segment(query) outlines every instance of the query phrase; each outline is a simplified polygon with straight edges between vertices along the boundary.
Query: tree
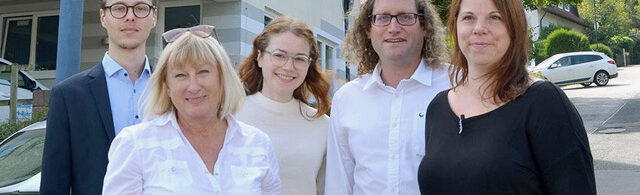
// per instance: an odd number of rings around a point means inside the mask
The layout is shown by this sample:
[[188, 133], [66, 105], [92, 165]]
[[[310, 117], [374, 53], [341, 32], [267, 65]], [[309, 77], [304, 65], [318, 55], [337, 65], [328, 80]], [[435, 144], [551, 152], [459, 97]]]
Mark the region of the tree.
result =
[[592, 41], [601, 40], [608, 40], [612, 37], [618, 35], [627, 35], [632, 25], [631, 18], [628, 11], [625, 8], [625, 2], [618, 0], [595, 0], [597, 13], [596, 14], [596, 19], [599, 24], [599, 28], [596, 33], [593, 27], [594, 21], [594, 0], [585, 0], [579, 7], [579, 11], [589, 26], [586, 30], [586, 34]]
[[539, 8], [537, 7], [541, 7], [543, 8], [552, 5], [569, 4], [574, 5], [578, 5], [584, 0], [523, 0], [523, 3], [525, 8], [533, 10]]
[[[532, 10], [534, 10], [538, 8], [539, 7], [546, 7], [552, 5], [569, 4], [574, 5], [578, 5], [584, 0], [523, 0], [523, 4], [525, 8]], [[433, 0], [432, 3], [435, 7], [436, 8], [438, 13], [444, 24], [446, 24], [449, 15], [449, 11], [451, 0]]]

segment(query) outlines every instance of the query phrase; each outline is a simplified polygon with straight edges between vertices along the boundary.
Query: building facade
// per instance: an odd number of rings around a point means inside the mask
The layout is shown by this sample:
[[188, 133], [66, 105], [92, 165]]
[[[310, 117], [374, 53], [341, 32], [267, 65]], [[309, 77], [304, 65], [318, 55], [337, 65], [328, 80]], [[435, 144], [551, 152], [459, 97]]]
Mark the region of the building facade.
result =
[[540, 34], [542, 28], [550, 25], [561, 26], [566, 27], [576, 32], [585, 33], [586, 23], [584, 19], [580, 17], [577, 7], [570, 5], [560, 5], [558, 6], [549, 6], [545, 8], [539, 8], [535, 10], [526, 10], [526, 17], [528, 24], [533, 36], [533, 41], [537, 40]]
[[[313, 30], [320, 49], [320, 70], [331, 73], [332, 93], [348, 79], [344, 61], [340, 56], [340, 49], [345, 33], [343, 0], [279, 0], [275, 1], [265, 0], [160, 0], [158, 11], [158, 21], [147, 42], [147, 55], [153, 64], [158, 58], [165, 44], [160, 35], [166, 31], [179, 27], [186, 27], [202, 24], [214, 25], [220, 41], [230, 56], [232, 62], [236, 68], [244, 58], [251, 51], [253, 38], [262, 31], [267, 23], [278, 16], [287, 15], [300, 18], [306, 22]], [[56, 53], [65, 51], [56, 51], [58, 32], [58, 21], [60, 13], [60, 0], [0, 0], [0, 19], [1, 23], [0, 57], [16, 63], [32, 65], [34, 70], [30, 71], [32, 75], [49, 87], [54, 85], [56, 67], [63, 66], [56, 63]], [[88, 69], [101, 60], [108, 46], [107, 35], [99, 20], [99, 0], [84, 1], [82, 24], [82, 45], [80, 70]]]

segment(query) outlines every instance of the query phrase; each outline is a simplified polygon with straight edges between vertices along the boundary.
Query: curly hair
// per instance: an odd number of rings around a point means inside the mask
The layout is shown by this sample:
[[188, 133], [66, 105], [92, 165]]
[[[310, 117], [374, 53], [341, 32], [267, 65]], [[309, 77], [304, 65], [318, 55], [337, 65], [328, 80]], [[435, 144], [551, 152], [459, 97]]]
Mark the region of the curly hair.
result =
[[[343, 47], [343, 55], [349, 63], [354, 63], [358, 65], [358, 75], [372, 73], [380, 58], [373, 48], [371, 41], [367, 35], [371, 27], [371, 21], [370, 16], [372, 13], [375, 0], [367, 0], [362, 6], [358, 15], [355, 20], [353, 25], [347, 33]], [[438, 65], [443, 62], [448, 58], [448, 53], [445, 42], [441, 21], [433, 5], [427, 0], [415, 0], [415, 4], [419, 14], [422, 14], [419, 20], [421, 26], [426, 32], [427, 36], [424, 37], [423, 45], [421, 55], [430, 65]], [[354, 3], [350, 12], [353, 12], [358, 3]]]
[[310, 53], [311, 63], [304, 80], [302, 84], [294, 90], [293, 97], [309, 106], [308, 97], [310, 92], [315, 97], [318, 106], [317, 113], [312, 116], [302, 115], [306, 117], [318, 118], [325, 114], [328, 110], [331, 103], [328, 94], [330, 85], [325, 75], [320, 72], [318, 63], [319, 53], [317, 45], [312, 30], [302, 20], [287, 16], [280, 16], [269, 23], [261, 33], [256, 36], [253, 42], [253, 50], [245, 59], [241, 64], [239, 70], [239, 74], [241, 79], [245, 85], [247, 95], [252, 95], [263, 89], [262, 88], [263, 79], [262, 70], [258, 65], [257, 59], [259, 54], [265, 55], [265, 50], [268, 46], [271, 36], [281, 33], [290, 32], [299, 37], [305, 39], [310, 46]]
[[[511, 40], [510, 44], [504, 56], [483, 76], [488, 78], [485, 84], [488, 86], [483, 93], [483, 97], [488, 93], [494, 103], [507, 102], [514, 99], [525, 92], [528, 87], [531, 80], [527, 73], [526, 66], [528, 59], [529, 50], [528, 27], [524, 10], [523, 5], [521, 0], [493, 0], [494, 4], [503, 17], [506, 28]], [[459, 45], [457, 31], [457, 17], [459, 13], [462, 0], [453, 0], [451, 4], [448, 24], [449, 35], [451, 39], [455, 41], [454, 47], [452, 53], [450, 79], [451, 83], [456, 87], [465, 84], [468, 79], [469, 69], [467, 59], [462, 52]], [[486, 90], [492, 89], [491, 92]]]

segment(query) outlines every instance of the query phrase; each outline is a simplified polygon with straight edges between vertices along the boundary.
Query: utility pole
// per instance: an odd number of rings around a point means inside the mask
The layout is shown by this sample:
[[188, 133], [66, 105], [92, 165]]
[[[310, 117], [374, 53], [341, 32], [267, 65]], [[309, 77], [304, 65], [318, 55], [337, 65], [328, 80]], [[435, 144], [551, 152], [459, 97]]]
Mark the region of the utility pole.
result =
[[595, 37], [596, 49], [599, 49], [598, 38], [598, 31], [599, 25], [597, 21], [597, 13], [596, 4], [596, 0], [593, 0], [594, 18], [594, 25]]

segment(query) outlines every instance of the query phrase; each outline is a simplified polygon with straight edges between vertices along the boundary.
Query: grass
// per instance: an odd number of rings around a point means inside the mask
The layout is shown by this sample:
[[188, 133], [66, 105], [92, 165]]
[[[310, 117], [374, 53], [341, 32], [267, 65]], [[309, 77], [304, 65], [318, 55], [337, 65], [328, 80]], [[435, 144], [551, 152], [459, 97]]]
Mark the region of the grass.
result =
[[0, 123], [0, 140], [3, 140], [14, 133], [23, 128], [34, 123], [41, 121], [46, 118], [48, 109], [43, 109], [38, 112], [34, 113], [32, 113], [32, 118], [29, 120], [19, 121], [15, 123], [10, 122], [9, 120], [5, 121], [2, 123]]

